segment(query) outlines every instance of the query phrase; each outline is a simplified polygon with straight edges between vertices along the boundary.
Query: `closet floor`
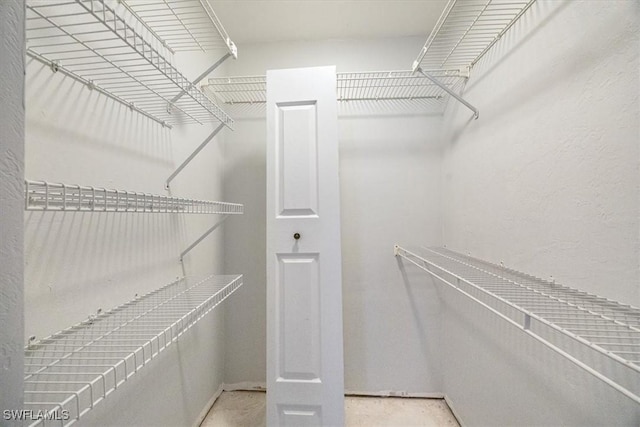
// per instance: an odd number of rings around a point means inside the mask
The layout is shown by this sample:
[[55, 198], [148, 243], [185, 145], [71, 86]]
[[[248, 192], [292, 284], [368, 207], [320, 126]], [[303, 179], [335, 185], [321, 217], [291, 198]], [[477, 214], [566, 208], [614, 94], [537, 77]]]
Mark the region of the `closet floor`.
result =
[[[346, 427], [437, 427], [443, 426], [450, 427], [460, 427], [444, 400], [440, 399], [373, 397], [345, 396], [345, 407]], [[265, 392], [249, 391], [233, 391], [222, 393], [202, 423], [200, 427], [260, 427], [265, 426], [265, 406], [266, 396]]]

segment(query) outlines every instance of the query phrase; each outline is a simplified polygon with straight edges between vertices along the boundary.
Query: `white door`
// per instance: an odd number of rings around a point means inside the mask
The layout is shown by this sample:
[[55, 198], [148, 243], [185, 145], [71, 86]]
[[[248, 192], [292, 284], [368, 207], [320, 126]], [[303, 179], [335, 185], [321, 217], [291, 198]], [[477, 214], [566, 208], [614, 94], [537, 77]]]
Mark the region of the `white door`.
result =
[[336, 83], [335, 66], [267, 71], [267, 426], [342, 426], [344, 422], [344, 399], [341, 270]]

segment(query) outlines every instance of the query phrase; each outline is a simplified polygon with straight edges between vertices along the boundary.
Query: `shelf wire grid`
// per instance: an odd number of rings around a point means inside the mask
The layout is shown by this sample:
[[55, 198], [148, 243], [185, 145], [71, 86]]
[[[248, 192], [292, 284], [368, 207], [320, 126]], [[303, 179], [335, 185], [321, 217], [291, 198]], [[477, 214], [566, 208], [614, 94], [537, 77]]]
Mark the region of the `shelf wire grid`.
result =
[[174, 51], [207, 51], [221, 49], [226, 49], [236, 57], [237, 50], [224, 27], [207, 0], [121, 0], [130, 10], [138, 16], [140, 20], [150, 27], [153, 32]]
[[25, 210], [32, 211], [78, 211], [82, 212], [159, 213], [216, 214], [243, 214], [244, 206], [241, 204], [171, 197], [130, 191], [108, 189], [96, 187], [38, 181], [27, 181], [25, 183]]
[[[201, 123], [219, 121], [232, 129], [233, 121], [223, 109], [205, 95], [172, 65], [166, 56], [169, 52], [161, 46], [155, 47], [134, 26], [137, 21], [131, 17], [123, 17], [107, 4], [107, 0], [58, 0], [46, 2], [30, 0], [27, 5], [27, 55], [50, 66], [55, 71], [61, 69], [65, 73], [88, 85], [90, 89], [96, 88], [128, 106], [163, 124], [174, 123]], [[187, 94], [172, 104], [171, 100], [183, 92]]]
[[[449, 95], [427, 78], [408, 71], [376, 71], [372, 72], [347, 72], [337, 73], [337, 101], [415, 101], [432, 104], [438, 107], [439, 111], [444, 111]], [[243, 77], [231, 77], [209, 78], [206, 88], [212, 91], [219, 100], [226, 104], [258, 104], [266, 102], [266, 76], [247, 76]], [[439, 78], [442, 83], [453, 90], [458, 90], [464, 81], [457, 70], [436, 70], [432, 73]]]
[[[441, 248], [421, 248], [412, 252], [398, 246], [395, 253], [509, 321], [636, 402], [640, 404], [640, 309], [539, 278], [511, 269]], [[576, 350], [575, 344], [594, 352], [603, 360], [597, 363], [595, 357], [587, 356]]]
[[204, 278], [189, 277], [181, 278], [163, 287], [124, 304], [25, 347], [24, 408], [35, 413], [49, 414], [34, 422], [30, 426], [69, 425], [75, 422], [155, 358], [185, 332], [237, 290], [242, 284], [242, 275], [228, 276], [211, 276]]
[[450, 0], [429, 36], [413, 65], [414, 72], [418, 67], [425, 69], [462, 69], [474, 66], [484, 55], [517, 21], [531, 6], [536, 0]]

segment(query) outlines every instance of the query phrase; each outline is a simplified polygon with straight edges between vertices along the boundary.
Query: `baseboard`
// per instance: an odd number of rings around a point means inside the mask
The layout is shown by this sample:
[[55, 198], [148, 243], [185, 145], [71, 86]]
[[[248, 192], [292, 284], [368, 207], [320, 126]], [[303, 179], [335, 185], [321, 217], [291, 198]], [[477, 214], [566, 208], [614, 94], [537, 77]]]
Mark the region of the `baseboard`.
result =
[[458, 423], [461, 427], [464, 427], [465, 425], [462, 421], [455, 409], [455, 408], [450, 398], [446, 395], [444, 395], [444, 399], [448, 406], [451, 412]]
[[202, 423], [220, 395], [221, 395], [224, 389], [224, 384], [221, 384], [200, 414], [193, 425], [195, 427], [199, 427]]
[[385, 390], [373, 392], [367, 391], [353, 391], [347, 390], [344, 395], [351, 396], [357, 396], [380, 397], [395, 397], [418, 398], [429, 398], [440, 399], [444, 398], [444, 394], [435, 392], [434, 393], [416, 392], [399, 391]]
[[[446, 396], [442, 393], [435, 392], [431, 393], [385, 390], [372, 392], [370, 391], [360, 391], [346, 390], [344, 395], [353, 396], [389, 397], [425, 398], [431, 398], [442, 399]], [[266, 391], [266, 384], [263, 382], [238, 382], [240, 383], [224, 384], [224, 391]]]
[[262, 382], [238, 382], [240, 383], [224, 384], [224, 391], [266, 391], [266, 383]]

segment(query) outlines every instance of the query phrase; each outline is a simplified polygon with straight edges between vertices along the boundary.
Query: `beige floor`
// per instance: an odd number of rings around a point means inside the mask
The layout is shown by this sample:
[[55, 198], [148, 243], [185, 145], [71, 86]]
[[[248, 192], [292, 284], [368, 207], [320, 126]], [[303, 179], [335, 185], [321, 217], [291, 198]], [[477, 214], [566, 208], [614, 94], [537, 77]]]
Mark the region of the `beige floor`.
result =
[[[357, 397], [347, 396], [345, 401], [346, 419], [346, 427], [353, 427], [460, 427], [443, 399]], [[265, 426], [265, 393], [253, 391], [236, 391], [234, 392], [224, 392], [216, 402], [200, 427], [260, 427]]]

